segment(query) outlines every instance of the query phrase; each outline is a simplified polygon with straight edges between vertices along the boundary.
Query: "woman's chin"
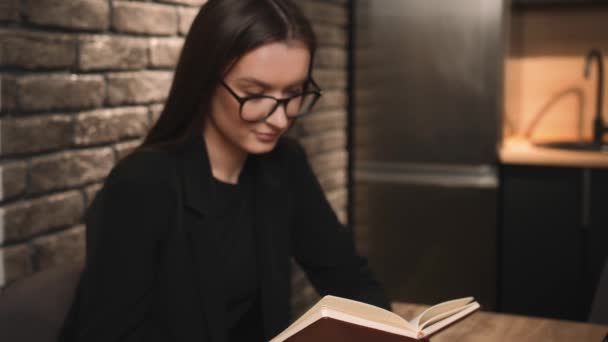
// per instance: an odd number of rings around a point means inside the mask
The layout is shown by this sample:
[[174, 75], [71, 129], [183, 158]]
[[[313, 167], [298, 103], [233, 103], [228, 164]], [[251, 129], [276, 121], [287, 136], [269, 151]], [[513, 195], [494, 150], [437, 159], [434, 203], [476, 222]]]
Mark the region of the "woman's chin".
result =
[[248, 144], [247, 145], [245, 149], [248, 153], [253, 154], [263, 154], [271, 152], [274, 148], [275, 147], [278, 140], [276, 140], [272, 142], [257, 142], [259, 141], [252, 142]]

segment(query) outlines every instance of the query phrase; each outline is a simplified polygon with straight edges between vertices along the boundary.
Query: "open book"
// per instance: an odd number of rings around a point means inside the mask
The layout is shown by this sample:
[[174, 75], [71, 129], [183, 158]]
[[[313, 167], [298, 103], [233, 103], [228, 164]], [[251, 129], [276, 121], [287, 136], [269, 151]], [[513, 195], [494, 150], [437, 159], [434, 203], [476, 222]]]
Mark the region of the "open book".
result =
[[316, 304], [285, 330], [269, 342], [343, 341], [358, 341], [393, 342], [412, 341], [424, 339], [441, 329], [455, 322], [479, 309], [480, 305], [471, 297], [452, 300], [435, 305], [427, 309], [409, 322], [396, 314], [375, 306], [351, 300], [333, 296], [325, 296]]

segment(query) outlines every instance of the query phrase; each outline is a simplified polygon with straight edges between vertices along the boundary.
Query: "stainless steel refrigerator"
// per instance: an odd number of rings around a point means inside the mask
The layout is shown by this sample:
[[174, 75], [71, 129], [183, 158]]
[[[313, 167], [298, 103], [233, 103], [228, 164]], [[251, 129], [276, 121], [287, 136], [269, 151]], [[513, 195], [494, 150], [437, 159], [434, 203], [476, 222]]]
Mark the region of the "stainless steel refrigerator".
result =
[[454, 297], [474, 295], [486, 310], [495, 308], [497, 288], [497, 207], [498, 203], [497, 146], [502, 105], [505, 18], [506, 6], [503, 0], [359, 0], [354, 3], [352, 137], [354, 187], [353, 220], [358, 247], [369, 259], [372, 267], [393, 300], [431, 304]]

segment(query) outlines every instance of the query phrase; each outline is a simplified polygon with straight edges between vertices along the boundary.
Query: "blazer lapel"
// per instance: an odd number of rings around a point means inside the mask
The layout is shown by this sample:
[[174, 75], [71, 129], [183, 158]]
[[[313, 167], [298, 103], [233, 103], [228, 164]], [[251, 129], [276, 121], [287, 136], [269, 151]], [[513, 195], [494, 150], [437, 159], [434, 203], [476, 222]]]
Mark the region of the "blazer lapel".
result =
[[223, 294], [223, 288], [219, 254], [217, 230], [213, 225], [211, 217], [214, 194], [214, 187], [212, 183], [212, 174], [205, 143], [202, 136], [197, 136], [188, 139], [184, 146], [180, 160], [180, 169], [182, 185], [184, 211], [183, 227], [188, 235], [195, 268], [194, 272], [198, 281], [201, 302], [207, 321], [207, 327], [211, 340], [215, 342], [226, 341], [225, 304]]
[[[278, 153], [272, 152], [264, 155], [250, 156], [254, 178], [253, 184], [254, 198], [254, 230], [260, 290], [260, 302], [266, 341], [273, 337], [289, 322], [289, 288], [288, 259], [288, 253], [279, 252], [279, 244], [284, 244], [288, 241], [276, 240], [278, 229], [287, 229], [288, 217], [287, 193], [284, 182], [285, 175]], [[208, 323], [208, 328], [213, 341], [226, 341], [226, 321], [225, 302], [221, 280], [218, 243], [219, 239], [210, 219], [213, 212], [214, 187], [212, 183], [211, 167], [203, 137], [199, 136], [188, 140], [184, 147], [180, 165], [184, 203], [185, 209], [191, 212], [198, 222], [194, 224], [186, 224], [192, 245], [191, 249], [195, 260], [197, 278], [199, 283], [200, 295]]]

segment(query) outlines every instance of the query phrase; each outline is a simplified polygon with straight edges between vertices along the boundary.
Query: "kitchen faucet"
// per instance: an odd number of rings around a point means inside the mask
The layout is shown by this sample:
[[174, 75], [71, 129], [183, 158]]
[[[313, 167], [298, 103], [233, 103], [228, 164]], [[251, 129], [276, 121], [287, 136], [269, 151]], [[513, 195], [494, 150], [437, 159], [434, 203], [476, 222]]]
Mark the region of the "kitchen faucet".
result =
[[603, 135], [608, 132], [608, 126], [605, 124], [602, 112], [603, 108], [604, 82], [603, 67], [603, 58], [601, 53], [598, 49], [593, 49], [588, 54], [586, 58], [585, 71], [585, 77], [589, 79], [591, 67], [593, 59], [597, 60], [598, 67], [597, 106], [596, 116], [593, 123], [593, 143], [597, 145], [603, 145]]

